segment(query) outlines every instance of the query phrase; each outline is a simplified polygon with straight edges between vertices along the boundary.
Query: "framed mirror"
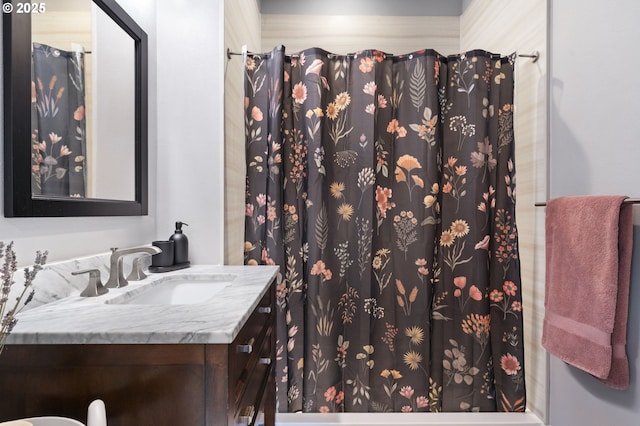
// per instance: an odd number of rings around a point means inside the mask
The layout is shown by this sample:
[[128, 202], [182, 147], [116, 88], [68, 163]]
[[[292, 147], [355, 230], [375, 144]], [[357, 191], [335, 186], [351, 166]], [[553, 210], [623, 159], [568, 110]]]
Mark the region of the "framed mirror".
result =
[[114, 0], [57, 0], [52, 2], [30, 3], [3, 0], [4, 144], [4, 217], [127, 216], [148, 214], [147, 67], [148, 46], [146, 34]]

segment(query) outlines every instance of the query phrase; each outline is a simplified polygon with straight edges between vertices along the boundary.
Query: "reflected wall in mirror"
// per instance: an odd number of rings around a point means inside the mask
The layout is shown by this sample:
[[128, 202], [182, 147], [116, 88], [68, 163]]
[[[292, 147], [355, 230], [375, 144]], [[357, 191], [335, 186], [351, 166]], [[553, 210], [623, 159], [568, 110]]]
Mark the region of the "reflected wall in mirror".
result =
[[[38, 136], [33, 145], [32, 191], [34, 195], [130, 200], [134, 200], [134, 145], [129, 142], [135, 137], [134, 109], [135, 105], [135, 46], [132, 38], [125, 32], [94, 3], [88, 0], [78, 1], [59, 0], [50, 3], [46, 13], [32, 14], [33, 77], [34, 102], [32, 110], [32, 134]], [[117, 84], [99, 84], [100, 81], [109, 81], [114, 77], [118, 78]]]
[[147, 35], [114, 0], [56, 0], [45, 5], [46, 10], [36, 14], [4, 14], [3, 19], [3, 49], [5, 96], [5, 217], [33, 216], [145, 215], [147, 210]]

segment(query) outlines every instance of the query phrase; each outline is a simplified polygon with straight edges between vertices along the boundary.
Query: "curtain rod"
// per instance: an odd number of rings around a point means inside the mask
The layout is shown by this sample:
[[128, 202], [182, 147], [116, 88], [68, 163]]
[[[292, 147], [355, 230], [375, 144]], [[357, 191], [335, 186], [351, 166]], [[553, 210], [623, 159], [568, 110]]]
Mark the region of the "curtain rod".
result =
[[[529, 54], [519, 54], [516, 56], [526, 58], [532, 58], [531, 62], [533, 63], [537, 62], [540, 56], [540, 52], [536, 50]], [[227, 48], [226, 55], [227, 53], [227, 58], [230, 59], [234, 56], [241, 56], [244, 54], [241, 52], [235, 52], [230, 50], [230, 48]], [[251, 52], [247, 52], [248, 55], [262, 55], [262, 54]]]
[[[627, 198], [623, 200], [624, 205], [625, 204], [640, 204], [640, 199], [638, 198]], [[547, 202], [535, 202], [534, 206], [539, 207], [543, 207], [547, 205]]]

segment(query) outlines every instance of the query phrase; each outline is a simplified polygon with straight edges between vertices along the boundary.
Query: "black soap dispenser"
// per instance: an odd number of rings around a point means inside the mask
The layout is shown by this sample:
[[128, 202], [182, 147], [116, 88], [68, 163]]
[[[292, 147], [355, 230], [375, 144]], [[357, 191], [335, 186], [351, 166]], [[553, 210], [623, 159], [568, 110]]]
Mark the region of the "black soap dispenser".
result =
[[178, 221], [175, 224], [175, 233], [168, 239], [174, 242], [174, 266], [180, 265], [185, 267], [189, 265], [188, 254], [188, 240], [187, 236], [183, 233], [182, 228], [183, 224], [184, 225], [188, 226], [188, 224]]

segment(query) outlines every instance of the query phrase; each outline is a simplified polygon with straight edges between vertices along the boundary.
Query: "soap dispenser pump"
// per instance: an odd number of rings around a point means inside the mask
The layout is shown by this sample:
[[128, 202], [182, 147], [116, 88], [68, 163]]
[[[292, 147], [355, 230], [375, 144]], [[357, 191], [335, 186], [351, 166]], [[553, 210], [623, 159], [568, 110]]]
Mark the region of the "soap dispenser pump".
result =
[[174, 242], [174, 265], [185, 265], [185, 266], [189, 264], [188, 257], [188, 240], [187, 236], [183, 233], [182, 228], [183, 224], [184, 225], [188, 226], [188, 224], [183, 222], [177, 221], [175, 224], [175, 231], [173, 235], [168, 239]]

